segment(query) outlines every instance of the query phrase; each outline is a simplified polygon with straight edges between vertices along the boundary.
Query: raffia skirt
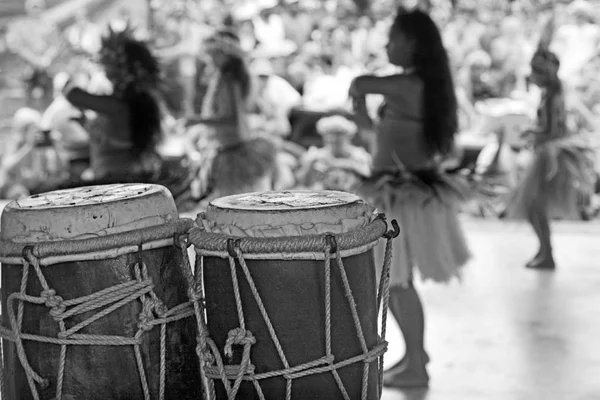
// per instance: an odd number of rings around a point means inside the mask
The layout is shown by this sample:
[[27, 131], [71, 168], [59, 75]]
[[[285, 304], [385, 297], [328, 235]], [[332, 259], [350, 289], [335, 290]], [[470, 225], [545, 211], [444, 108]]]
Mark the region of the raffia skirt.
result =
[[259, 136], [227, 147], [217, 146], [209, 150], [205, 150], [202, 155], [203, 159], [200, 173], [203, 186], [203, 192], [208, 193], [207, 199], [224, 196], [271, 189], [270, 182], [276, 168], [277, 147], [274, 141]]
[[527, 219], [531, 211], [541, 207], [546, 210], [550, 218], [571, 219], [581, 219], [582, 200], [594, 193], [595, 177], [593, 155], [593, 150], [581, 136], [573, 136], [567, 138], [547, 141], [536, 148], [534, 156], [530, 165], [523, 177], [507, 201], [506, 216], [513, 219]]
[[[357, 190], [365, 199], [387, 215], [389, 220], [394, 219], [398, 220], [401, 230], [400, 236], [393, 243], [392, 267], [390, 274], [390, 284], [394, 286], [407, 286], [412, 280], [415, 267], [423, 281], [448, 282], [455, 278], [460, 279], [462, 267], [470, 260], [470, 254], [462, 228], [458, 219], [458, 215], [461, 204], [468, 200], [470, 191], [467, 184], [460, 177], [446, 174], [436, 169], [419, 171], [387, 173], [377, 175], [363, 182]], [[383, 256], [383, 245], [375, 251], [377, 264], [382, 266]]]

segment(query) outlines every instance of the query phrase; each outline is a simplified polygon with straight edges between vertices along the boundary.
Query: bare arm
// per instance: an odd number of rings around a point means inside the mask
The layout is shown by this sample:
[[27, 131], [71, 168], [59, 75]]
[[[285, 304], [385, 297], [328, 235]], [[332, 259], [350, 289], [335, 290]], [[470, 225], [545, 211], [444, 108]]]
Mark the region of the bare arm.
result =
[[397, 94], [399, 85], [403, 83], [408, 77], [405, 75], [397, 74], [388, 76], [381, 77], [370, 75], [365, 75], [357, 77], [353, 82], [350, 91], [351, 97], [358, 97], [370, 94], [378, 94], [386, 96]]
[[94, 111], [103, 114], [115, 116], [127, 112], [128, 108], [124, 102], [110, 95], [95, 95], [78, 88], [65, 89], [65, 96], [70, 103], [77, 107]]
[[234, 117], [218, 118], [205, 118], [200, 115], [196, 115], [187, 118], [187, 121], [186, 125], [189, 126], [193, 125], [202, 124], [214, 126], [229, 126], [234, 125], [238, 122]]

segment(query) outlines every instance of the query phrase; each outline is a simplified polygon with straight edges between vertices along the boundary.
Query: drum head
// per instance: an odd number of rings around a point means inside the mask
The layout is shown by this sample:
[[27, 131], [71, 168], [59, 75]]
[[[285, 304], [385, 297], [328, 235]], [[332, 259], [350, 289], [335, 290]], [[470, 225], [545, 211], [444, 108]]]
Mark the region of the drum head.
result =
[[146, 184], [113, 184], [54, 191], [29, 197], [25, 199], [11, 202], [5, 208], [2, 213], [0, 228], [0, 238], [17, 242], [54, 241], [68, 239], [82, 239], [129, 231], [158, 225], [175, 220], [178, 216], [176, 207], [170, 192], [162, 186]]
[[224, 233], [237, 236], [268, 237], [291, 236], [298, 236], [327, 233], [343, 233], [360, 228], [371, 222], [376, 216], [375, 208], [367, 204], [359, 197], [351, 193], [335, 191], [274, 191], [243, 194], [224, 197], [213, 201], [209, 204], [204, 221], [211, 231], [217, 233]]

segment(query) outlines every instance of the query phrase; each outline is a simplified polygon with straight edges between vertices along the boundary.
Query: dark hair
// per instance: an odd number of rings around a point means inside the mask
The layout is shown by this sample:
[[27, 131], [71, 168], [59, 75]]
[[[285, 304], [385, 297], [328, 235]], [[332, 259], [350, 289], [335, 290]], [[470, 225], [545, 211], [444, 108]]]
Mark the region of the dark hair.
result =
[[161, 131], [161, 113], [156, 94], [160, 81], [160, 66], [158, 61], [144, 43], [136, 40], [131, 40], [124, 43], [124, 52], [126, 56], [129, 73], [139, 80], [127, 84], [122, 92], [122, 96], [129, 106], [129, 122], [134, 152], [138, 155], [154, 148], [160, 139]]
[[[243, 97], [246, 98], [249, 96], [251, 89], [251, 75], [246, 64], [245, 60], [240, 57], [229, 55], [229, 59], [221, 68], [221, 72], [224, 76], [234, 80], [240, 84]], [[238, 35], [230, 31], [226, 30], [219, 33], [224, 36], [239, 42], [239, 38]]]
[[442, 41], [441, 35], [435, 23], [429, 15], [419, 10], [410, 11], [400, 7], [391, 30], [391, 34], [399, 32], [414, 40], [415, 47], [413, 60], [416, 74], [421, 78], [424, 86], [423, 106], [424, 114], [424, 135], [428, 151], [433, 155], [438, 154], [445, 155], [452, 151], [454, 143], [454, 137], [458, 129], [457, 101], [448, 55]]

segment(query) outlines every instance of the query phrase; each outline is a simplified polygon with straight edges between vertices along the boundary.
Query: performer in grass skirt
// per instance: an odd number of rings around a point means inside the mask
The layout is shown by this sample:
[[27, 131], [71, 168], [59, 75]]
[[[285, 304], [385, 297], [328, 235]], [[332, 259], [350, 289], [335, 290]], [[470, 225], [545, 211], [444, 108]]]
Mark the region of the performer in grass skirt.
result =
[[565, 104], [565, 94], [558, 74], [560, 63], [555, 54], [548, 49], [553, 30], [553, 19], [551, 19], [542, 35], [538, 48], [531, 61], [531, 81], [542, 89], [542, 97], [538, 110], [538, 120], [536, 128], [525, 133], [532, 139], [534, 146], [534, 155], [531, 164], [509, 200], [505, 215], [509, 218], [524, 218], [531, 224], [540, 243], [539, 251], [525, 267], [537, 269], [555, 269], [555, 263], [552, 251], [549, 222], [551, 218], [581, 219], [581, 200], [593, 194], [595, 178], [594, 173], [593, 150], [581, 134], [568, 132], [567, 123], [567, 114]]
[[447, 54], [437, 27], [428, 15], [420, 11], [407, 11], [400, 9], [391, 29], [387, 49], [389, 61], [403, 69], [403, 73], [384, 77], [366, 76], [357, 77], [351, 86], [350, 95], [354, 98], [361, 126], [367, 124], [365, 95], [374, 93], [385, 96], [385, 104], [376, 131], [376, 145], [373, 175], [358, 188], [362, 195], [391, 218], [398, 219], [401, 225], [401, 236], [395, 241], [392, 261], [390, 309], [399, 324], [406, 343], [406, 356], [384, 374], [384, 385], [395, 387], [427, 387], [429, 378], [426, 368], [428, 357], [424, 349], [424, 318], [421, 302], [413, 284], [413, 273], [417, 268], [422, 279], [440, 282], [448, 282], [460, 274], [470, 255], [457, 215], [461, 203], [467, 198], [467, 185], [441, 171], [440, 161], [452, 151], [458, 124], [456, 97]]
[[272, 181], [275, 171], [277, 149], [275, 143], [267, 138], [258, 136], [250, 129], [248, 115], [251, 91], [251, 76], [246, 64], [246, 56], [240, 45], [238, 34], [229, 28], [222, 28], [205, 42], [205, 51], [210, 55], [214, 70], [203, 104], [200, 116], [189, 119], [188, 124], [201, 124], [205, 127], [204, 134], [208, 139], [202, 150], [203, 164], [199, 181], [201, 187], [200, 191], [207, 199], [247, 192], [259, 191], [272, 189]]

